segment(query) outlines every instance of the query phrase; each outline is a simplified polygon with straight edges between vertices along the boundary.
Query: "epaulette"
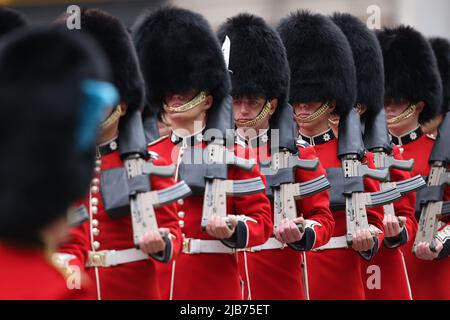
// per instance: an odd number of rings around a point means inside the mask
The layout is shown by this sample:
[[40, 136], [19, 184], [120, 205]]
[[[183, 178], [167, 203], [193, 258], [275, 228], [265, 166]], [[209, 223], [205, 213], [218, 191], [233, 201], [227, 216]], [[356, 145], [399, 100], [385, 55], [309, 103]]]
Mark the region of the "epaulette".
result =
[[299, 147], [306, 148], [310, 146], [310, 144], [306, 141], [300, 138], [299, 137], [296, 141], [296, 146]]
[[426, 134], [427, 137], [433, 140], [436, 140], [436, 136], [433, 134]]
[[162, 136], [159, 138], [147, 144], [149, 145], [147, 146], [151, 146], [155, 145], [163, 140], [169, 136], [170, 135], [165, 135], [163, 136]]

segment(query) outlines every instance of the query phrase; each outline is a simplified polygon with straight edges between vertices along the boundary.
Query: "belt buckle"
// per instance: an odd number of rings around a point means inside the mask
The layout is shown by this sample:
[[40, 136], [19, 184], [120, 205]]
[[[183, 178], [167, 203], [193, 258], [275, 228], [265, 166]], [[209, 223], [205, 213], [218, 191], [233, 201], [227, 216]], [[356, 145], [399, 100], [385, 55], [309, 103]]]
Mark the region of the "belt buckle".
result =
[[247, 253], [248, 252], [255, 253], [263, 250], [261, 248], [260, 246], [255, 246], [257, 247], [251, 247], [244, 249]]
[[190, 251], [190, 239], [188, 238], [184, 238], [183, 240], [182, 253], [187, 254], [193, 254]]
[[89, 257], [89, 267], [106, 267], [106, 255], [107, 251], [106, 250], [102, 250], [104, 251], [90, 252]]

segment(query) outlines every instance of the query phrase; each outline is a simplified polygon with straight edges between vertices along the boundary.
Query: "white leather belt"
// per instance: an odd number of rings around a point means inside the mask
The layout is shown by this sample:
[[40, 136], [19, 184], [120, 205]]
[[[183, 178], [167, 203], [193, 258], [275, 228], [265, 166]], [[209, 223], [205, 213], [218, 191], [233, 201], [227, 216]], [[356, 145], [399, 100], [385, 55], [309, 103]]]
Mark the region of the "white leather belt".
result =
[[149, 259], [149, 255], [138, 249], [132, 248], [133, 249], [116, 250], [89, 251], [86, 267], [108, 267], [127, 263]]
[[219, 240], [207, 240], [195, 239], [185, 238], [183, 241], [183, 248], [182, 252], [185, 254], [189, 254], [212, 253], [226, 253], [231, 254], [237, 252], [237, 250], [226, 246]]
[[262, 245], [256, 246], [246, 249], [245, 250], [245, 251], [252, 252], [257, 252], [263, 250], [269, 250], [280, 249], [284, 249], [287, 245], [279, 241], [275, 238], [270, 238]]
[[320, 247], [314, 249], [311, 251], [319, 251], [331, 249], [348, 248], [347, 242], [346, 240], [346, 236], [341, 236], [337, 237], [332, 237], [328, 243]]

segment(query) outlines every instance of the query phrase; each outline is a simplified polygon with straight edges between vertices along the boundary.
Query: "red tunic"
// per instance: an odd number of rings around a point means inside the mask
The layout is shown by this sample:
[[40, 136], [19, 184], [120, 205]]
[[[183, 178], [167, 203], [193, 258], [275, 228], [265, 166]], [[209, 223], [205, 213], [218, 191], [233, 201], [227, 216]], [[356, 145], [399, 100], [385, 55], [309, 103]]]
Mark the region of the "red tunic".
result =
[[[414, 215], [414, 209], [416, 198], [415, 193], [410, 193], [394, 203], [394, 209], [397, 216], [402, 216], [406, 218], [405, 229], [401, 235], [403, 239], [392, 245], [385, 241], [376, 256], [370, 261], [362, 260], [362, 274], [364, 278], [366, 292], [366, 299], [373, 300], [410, 300], [411, 296], [410, 287], [403, 255], [400, 248], [410, 242], [414, 242], [414, 238], [417, 231], [417, 222]], [[411, 172], [396, 169], [390, 169], [391, 181], [397, 182], [411, 178]], [[368, 285], [371, 281], [374, 266], [379, 268], [379, 284]], [[393, 154], [394, 158], [400, 160], [404, 160], [398, 147], [394, 147]]]
[[[158, 264], [161, 291], [164, 299], [242, 299], [241, 282], [238, 266], [238, 254], [222, 253], [200, 253], [198, 254], [181, 254], [173, 265], [166, 265]], [[244, 215], [252, 219], [245, 221], [247, 241], [244, 246], [248, 247], [263, 244], [272, 233], [273, 227], [270, 216], [270, 202], [263, 192], [251, 195], [227, 197], [227, 204], [228, 214]], [[201, 223], [203, 200], [203, 196], [193, 195], [178, 203], [179, 216], [185, 238], [208, 240], [218, 240], [201, 231]], [[180, 152], [183, 142], [173, 142], [168, 136], [150, 144], [149, 149], [158, 153], [179, 167], [181, 159]], [[247, 179], [261, 176], [259, 167], [255, 166], [253, 171], [245, 171], [229, 165], [228, 179], [235, 180]], [[197, 148], [203, 148], [207, 146], [203, 143], [193, 146]], [[243, 149], [235, 148], [235, 153], [241, 154]]]
[[69, 290], [66, 280], [61, 272], [54, 267], [41, 250], [17, 248], [0, 243], [0, 300], [56, 300], [79, 299], [94, 299], [95, 295], [92, 284], [84, 283], [80, 283], [78, 290], [76, 286]]
[[[301, 265], [303, 264], [302, 251], [297, 251], [289, 247], [282, 249], [263, 250], [256, 252], [241, 253], [240, 260], [241, 273], [244, 281], [245, 297], [257, 300], [284, 300], [305, 299]], [[297, 213], [303, 215], [304, 219], [311, 223], [315, 234], [315, 239], [310, 243], [305, 243], [305, 246], [309, 249], [318, 247], [327, 243], [332, 235], [334, 225], [334, 221], [329, 206], [329, 199], [328, 190], [299, 200], [297, 202]], [[326, 174], [325, 170], [320, 164], [316, 171], [303, 170], [299, 169], [296, 172], [296, 182], [304, 182]], [[316, 152], [312, 146], [299, 147], [300, 158], [305, 159], [313, 159], [317, 158]], [[264, 144], [257, 149], [253, 150], [258, 160], [268, 161], [270, 155], [268, 145]], [[273, 201], [272, 203], [272, 218], [273, 216]]]
[[[357, 252], [350, 248], [341, 248], [337, 249], [330, 249], [314, 252], [315, 251], [306, 252], [306, 263], [308, 271], [309, 289], [310, 298], [313, 300], [322, 300], [341, 299], [346, 300], [365, 299], [365, 285], [361, 273], [361, 266], [363, 259]], [[333, 136], [330, 131], [322, 144], [316, 144], [314, 147], [324, 168], [341, 168], [341, 162], [337, 157], [337, 152], [338, 140], [329, 136]], [[332, 211], [335, 222], [333, 237], [338, 237], [346, 234], [346, 222], [344, 210]], [[382, 210], [379, 208], [367, 209], [369, 223], [383, 232], [382, 215]], [[366, 192], [374, 192], [379, 190], [379, 183], [369, 178], [364, 178], [364, 184]], [[383, 237], [382, 232], [378, 236], [378, 245], [381, 245]], [[368, 166], [374, 168], [373, 162], [369, 158]]]
[[[403, 253], [405, 257], [406, 265], [411, 286], [413, 300], [440, 299], [446, 300], [450, 299], [450, 277], [449, 273], [450, 267], [450, 258], [439, 260], [427, 261], [416, 258], [412, 252], [412, 248], [414, 241], [410, 241], [403, 249]], [[412, 173], [413, 176], [419, 174], [424, 177], [428, 176], [430, 168], [428, 161], [430, 155], [434, 144], [434, 138], [427, 135], [421, 135], [418, 139], [400, 146], [403, 151], [403, 155], [404, 159], [414, 159], [414, 167]], [[447, 188], [444, 200], [450, 200], [450, 188]]]
[[[117, 219], [112, 219], [105, 210], [100, 188], [99, 192], [91, 192], [91, 196], [98, 200], [97, 213], [90, 210], [90, 220], [71, 230], [72, 240], [61, 248], [60, 252], [72, 254], [76, 257], [70, 263], [84, 268], [88, 258], [88, 251], [115, 250], [122, 250], [134, 248], [131, 216], [127, 215]], [[150, 257], [146, 260], [131, 262], [108, 267], [90, 267], [85, 270], [97, 284], [98, 292], [97, 299], [161, 299], [158, 287], [158, 278], [156, 274], [156, 261]], [[170, 233], [175, 236], [172, 240], [172, 255], [176, 256], [181, 248], [181, 234], [177, 221], [175, 204], [171, 204], [155, 209], [158, 227], [170, 228]], [[101, 156], [101, 171], [114, 168], [119, 168], [124, 166], [118, 151]], [[169, 187], [174, 183], [173, 179], [151, 176], [151, 190], [157, 190]], [[152, 161], [156, 165], [167, 165], [166, 161], [161, 158]], [[83, 202], [89, 209], [89, 194]], [[100, 177], [100, 173], [96, 173], [96, 178]]]

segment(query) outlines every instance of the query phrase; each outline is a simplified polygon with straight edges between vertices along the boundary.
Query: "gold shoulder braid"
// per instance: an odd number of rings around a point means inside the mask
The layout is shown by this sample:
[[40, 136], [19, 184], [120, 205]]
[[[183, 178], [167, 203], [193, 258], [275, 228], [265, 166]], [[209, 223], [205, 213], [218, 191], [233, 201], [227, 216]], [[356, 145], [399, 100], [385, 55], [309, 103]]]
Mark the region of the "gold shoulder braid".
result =
[[396, 117], [387, 120], [387, 123], [390, 124], [396, 124], [402, 121], [411, 117], [416, 111], [416, 105], [414, 104], [410, 104], [401, 114]]
[[259, 114], [253, 119], [248, 121], [243, 122], [239, 121], [236, 121], [236, 126], [239, 127], [248, 127], [246, 128], [254, 127], [258, 125], [269, 115], [271, 108], [271, 103], [272, 102], [268, 101], [266, 103]]
[[329, 102], [327, 101], [326, 103], [322, 104], [322, 106], [315, 111], [315, 112], [305, 119], [301, 119], [296, 115], [294, 113], [294, 117], [298, 122], [303, 123], [308, 123], [313, 121], [323, 116], [329, 108]]
[[164, 104], [164, 109], [166, 112], [173, 113], [182, 113], [187, 111], [196, 107], [200, 104], [205, 101], [206, 97], [206, 93], [202, 90], [198, 95], [191, 100], [185, 104], [179, 107], [173, 107], [166, 104]]
[[121, 105], [119, 104], [114, 111], [101, 125], [101, 130], [103, 130], [109, 127], [119, 119], [121, 115], [122, 111]]

